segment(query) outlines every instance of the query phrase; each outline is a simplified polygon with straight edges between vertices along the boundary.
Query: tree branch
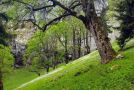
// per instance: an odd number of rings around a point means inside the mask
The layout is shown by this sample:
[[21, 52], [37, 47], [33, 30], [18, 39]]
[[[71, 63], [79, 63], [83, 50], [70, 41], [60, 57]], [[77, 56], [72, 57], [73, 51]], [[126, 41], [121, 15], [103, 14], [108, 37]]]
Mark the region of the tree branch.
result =
[[56, 5], [60, 7], [69, 13], [73, 15], [74, 15], [78, 14], [74, 11], [73, 11], [70, 9], [66, 7], [58, 1], [56, 0], [48, 0], [51, 1], [55, 4], [53, 5]]
[[36, 11], [48, 8], [53, 7], [55, 7], [55, 5], [50, 5], [41, 7], [37, 8], [34, 8], [33, 11]]
[[38, 25], [35, 21], [36, 20], [31, 19], [27, 19], [25, 20], [18, 20], [19, 22], [22, 21], [28, 21], [33, 23], [38, 29], [43, 30], [43, 28]]
[[[45, 25], [43, 26], [45, 27], [40, 27], [36, 22], [31, 19], [25, 20], [26, 21], [30, 21], [41, 30], [45, 31], [49, 25], [50, 25], [56, 22], [61, 20], [61, 19], [66, 17], [69, 16], [73, 16], [83, 21], [86, 21], [84, 16], [80, 15], [78, 17], [77, 12], [74, 11], [74, 10], [76, 7], [81, 5], [82, 4], [78, 1], [75, 1], [70, 4], [69, 8], [64, 5], [58, 1], [56, 0], [48, 0], [50, 1], [54, 4], [53, 5], [49, 5], [37, 8], [33, 8], [35, 7], [31, 5], [31, 4], [23, 2], [24, 1], [18, 0], [12, 0], [19, 3], [21, 3], [27, 6], [27, 8], [31, 10], [32, 12], [37, 11], [44, 9], [46, 9], [52, 7], [58, 6], [66, 11], [62, 14], [64, 15], [61, 15], [58, 17], [52, 20]], [[33, 12], [32, 14], [34, 15]], [[22, 21], [24, 21], [23, 19]]]
[[67, 13], [69, 14], [64, 14], [52, 20], [45, 25], [43, 31], [45, 31], [49, 25], [53, 24], [55, 22], [60, 20], [65, 17], [72, 15], [73, 14]]

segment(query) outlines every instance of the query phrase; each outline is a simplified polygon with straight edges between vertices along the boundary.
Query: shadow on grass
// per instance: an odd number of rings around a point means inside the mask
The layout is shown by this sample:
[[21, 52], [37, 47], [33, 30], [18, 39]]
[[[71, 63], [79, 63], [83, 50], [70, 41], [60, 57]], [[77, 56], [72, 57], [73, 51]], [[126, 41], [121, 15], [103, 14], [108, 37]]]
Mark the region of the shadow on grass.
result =
[[134, 46], [129, 46], [131, 47], [127, 47], [122, 50], [123, 51], [128, 50], [132, 48], [134, 48]]

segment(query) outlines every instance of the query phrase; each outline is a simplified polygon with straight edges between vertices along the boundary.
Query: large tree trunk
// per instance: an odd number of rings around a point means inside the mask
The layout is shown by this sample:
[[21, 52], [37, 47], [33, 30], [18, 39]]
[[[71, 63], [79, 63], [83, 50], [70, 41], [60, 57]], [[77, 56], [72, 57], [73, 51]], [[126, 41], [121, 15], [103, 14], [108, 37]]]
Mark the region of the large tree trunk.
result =
[[84, 23], [87, 29], [90, 30], [90, 31], [92, 34], [95, 40], [97, 47], [98, 50], [101, 57], [101, 63], [105, 64], [109, 62], [114, 58], [115, 58], [116, 54], [114, 50], [113, 51], [112, 46], [108, 37], [107, 30], [105, 29], [101, 20], [97, 15], [95, 9], [94, 5], [94, 1], [92, 0], [82, 0], [83, 5], [83, 9], [85, 13], [86, 21]]
[[114, 57], [115, 59], [116, 54], [114, 50], [113, 50], [109, 39], [108, 36], [107, 32], [105, 31], [102, 24], [101, 25], [101, 20], [100, 19], [96, 17], [97, 18], [92, 18], [91, 22], [89, 24], [88, 28], [91, 32], [95, 40], [97, 47], [98, 50], [102, 60], [101, 59], [101, 63], [103, 63], [103, 64], [107, 63], [113, 59]]

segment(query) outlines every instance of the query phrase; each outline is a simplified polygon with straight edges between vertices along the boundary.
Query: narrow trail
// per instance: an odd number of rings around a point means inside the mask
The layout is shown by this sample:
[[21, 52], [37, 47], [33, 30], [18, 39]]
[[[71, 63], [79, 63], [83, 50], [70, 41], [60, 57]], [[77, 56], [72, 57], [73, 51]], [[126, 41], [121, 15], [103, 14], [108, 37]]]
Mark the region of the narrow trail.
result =
[[15, 89], [13, 90], [19, 90], [19, 88], [21, 88], [27, 85], [37, 81], [43, 78], [48, 77], [48, 76], [53, 74], [57, 72], [62, 70], [64, 68], [59, 68], [49, 73], [36, 78], [28, 82], [23, 84]]
[[[30, 81], [21, 85], [15, 89], [13, 90], [18, 90], [23, 87], [27, 86], [27, 85], [37, 81], [48, 77], [48, 76], [53, 74], [64, 69], [64, 67], [61, 67], [54, 70], [55, 71], [50, 72], [47, 74], [45, 74]], [[84, 56], [80, 58], [78, 59], [80, 60], [76, 60], [72, 62], [70, 62], [70, 64], [74, 64], [81, 63], [83, 60], [88, 59], [88, 58], [93, 56], [94, 54], [95, 53], [97, 52], [95, 51], [93, 52], [89, 55]], [[66, 66], [69, 65], [68, 63]], [[96, 55], [98, 54], [95, 54]]]

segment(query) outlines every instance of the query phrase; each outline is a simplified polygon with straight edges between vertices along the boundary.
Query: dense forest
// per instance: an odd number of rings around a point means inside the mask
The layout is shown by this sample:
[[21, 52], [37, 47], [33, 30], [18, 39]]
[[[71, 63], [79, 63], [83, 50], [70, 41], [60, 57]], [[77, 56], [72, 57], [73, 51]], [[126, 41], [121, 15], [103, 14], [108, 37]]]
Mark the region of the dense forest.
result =
[[134, 79], [133, 74], [134, 76], [134, 54], [133, 56], [134, 50], [134, 0], [0, 0], [0, 90], [134, 90]]

